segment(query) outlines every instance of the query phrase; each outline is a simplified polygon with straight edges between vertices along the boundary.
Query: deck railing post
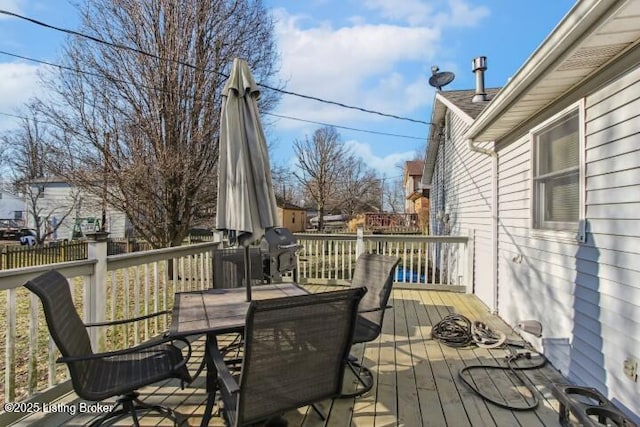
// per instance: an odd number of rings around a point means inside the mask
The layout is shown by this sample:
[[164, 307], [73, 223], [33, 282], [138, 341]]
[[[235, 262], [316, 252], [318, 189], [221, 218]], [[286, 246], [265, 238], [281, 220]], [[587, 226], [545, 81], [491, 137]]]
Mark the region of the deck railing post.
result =
[[[90, 278], [89, 288], [87, 294], [87, 300], [83, 302], [88, 308], [88, 315], [85, 321], [91, 323], [106, 321], [106, 290], [107, 268], [107, 232], [98, 232], [94, 233], [87, 233], [88, 251], [88, 259], [95, 259], [94, 272]], [[103, 351], [105, 347], [105, 334], [103, 329], [99, 327], [95, 327], [88, 330], [92, 345], [95, 351]]]
[[475, 229], [471, 229], [469, 233], [469, 237], [466, 243], [466, 274], [465, 272], [466, 292], [469, 293], [473, 293], [474, 279], [473, 275], [474, 269], [474, 255], [475, 233]]
[[365, 252], [364, 237], [363, 229], [364, 228], [360, 227], [357, 229], [356, 238], [356, 245], [355, 250], [356, 260], [358, 259], [359, 255]]

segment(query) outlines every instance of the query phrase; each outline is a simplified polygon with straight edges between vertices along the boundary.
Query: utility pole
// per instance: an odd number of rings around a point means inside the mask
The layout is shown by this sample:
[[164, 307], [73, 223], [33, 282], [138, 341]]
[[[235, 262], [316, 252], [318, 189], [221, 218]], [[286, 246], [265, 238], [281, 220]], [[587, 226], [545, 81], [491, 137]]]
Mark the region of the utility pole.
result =
[[107, 187], [108, 165], [107, 157], [109, 152], [109, 144], [110, 136], [109, 132], [105, 132], [104, 136], [103, 159], [103, 174], [102, 197], [102, 213], [100, 231], [102, 232], [106, 232], [106, 227], [107, 193]]
[[383, 173], [381, 180], [380, 202], [380, 213], [383, 213], [384, 211], [384, 194], [385, 178], [385, 174]]

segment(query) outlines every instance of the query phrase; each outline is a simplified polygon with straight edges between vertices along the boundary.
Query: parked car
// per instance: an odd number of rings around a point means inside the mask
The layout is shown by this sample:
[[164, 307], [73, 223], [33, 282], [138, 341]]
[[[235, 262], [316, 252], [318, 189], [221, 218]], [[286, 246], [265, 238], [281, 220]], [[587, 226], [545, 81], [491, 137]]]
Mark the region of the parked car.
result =
[[19, 231], [19, 240], [21, 245], [31, 246], [35, 246], [37, 243], [36, 234], [35, 230], [24, 228]]

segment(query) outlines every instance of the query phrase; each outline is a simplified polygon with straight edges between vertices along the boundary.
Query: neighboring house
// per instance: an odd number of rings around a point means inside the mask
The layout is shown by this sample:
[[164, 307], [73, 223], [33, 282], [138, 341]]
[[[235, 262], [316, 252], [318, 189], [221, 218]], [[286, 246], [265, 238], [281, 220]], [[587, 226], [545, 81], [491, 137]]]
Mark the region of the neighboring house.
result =
[[640, 44], [640, 0], [592, 0], [579, 2], [492, 100], [478, 103], [478, 114], [466, 110], [470, 100], [455, 100], [462, 92], [441, 92], [436, 95], [432, 121], [436, 124], [430, 136], [424, 179], [432, 185], [433, 224], [454, 234], [468, 234], [474, 238], [475, 254], [473, 292], [512, 326], [522, 319], [537, 319], [543, 323], [543, 339], [533, 341], [562, 373], [574, 384], [594, 387], [627, 412], [634, 421], [640, 421], [640, 383], [625, 374], [624, 366], [640, 362]]
[[405, 162], [403, 177], [403, 184], [405, 191], [405, 213], [414, 214], [418, 214], [419, 220], [418, 219], [420, 230], [428, 234], [429, 229], [428, 225], [429, 215], [429, 209], [430, 203], [428, 186], [423, 185], [422, 181], [424, 161], [420, 160], [414, 160]]
[[[340, 214], [335, 215], [326, 215], [323, 217], [324, 223], [324, 231], [336, 231], [346, 229], [347, 225], [348, 216]], [[311, 217], [309, 221], [313, 229], [317, 230], [319, 225], [319, 216], [315, 216]]]
[[[91, 229], [96, 220], [100, 221], [102, 217], [102, 202], [100, 197], [82, 192], [78, 192], [76, 188], [60, 179], [33, 181], [30, 185], [32, 194], [36, 194], [36, 191], [44, 191], [36, 203], [43, 216], [49, 216], [49, 223], [54, 226], [62, 221], [56, 232], [48, 239], [53, 240], [71, 240], [74, 236], [74, 228], [84, 233], [88, 231], [96, 231]], [[130, 226], [125, 214], [107, 205], [106, 214], [106, 230], [111, 238], [124, 238], [126, 229]], [[35, 223], [28, 200], [26, 205], [27, 227], [33, 228]], [[71, 210], [70, 214], [64, 217]]]
[[282, 200], [278, 200], [277, 203], [278, 217], [280, 225], [288, 229], [292, 232], [304, 232], [307, 224], [307, 214], [306, 209], [291, 203], [286, 202]]
[[25, 199], [6, 190], [0, 190], [0, 220], [14, 220], [19, 222], [25, 220]]
[[403, 185], [405, 192], [405, 213], [418, 213], [416, 203], [416, 201], [423, 197], [422, 188], [422, 178], [424, 161], [420, 160], [413, 160], [409, 161], [406, 161], [403, 172]]

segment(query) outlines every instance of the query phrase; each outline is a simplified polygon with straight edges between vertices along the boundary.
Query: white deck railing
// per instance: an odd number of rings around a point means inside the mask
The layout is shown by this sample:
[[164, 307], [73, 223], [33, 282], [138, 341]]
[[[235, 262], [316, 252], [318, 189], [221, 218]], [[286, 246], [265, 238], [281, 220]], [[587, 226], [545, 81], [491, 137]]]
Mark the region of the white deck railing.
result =
[[[213, 286], [212, 256], [221, 243], [216, 242], [108, 256], [105, 241], [91, 241], [89, 245], [89, 260], [84, 260], [0, 271], [0, 318], [4, 323], [0, 328], [0, 343], [4, 351], [4, 359], [0, 361], [0, 371], [4, 371], [4, 382], [0, 386], [0, 402], [31, 400], [48, 402], [70, 389], [66, 366], [55, 363], [59, 354], [48, 332], [39, 300], [22, 286], [26, 281], [53, 267], [68, 278], [76, 306], [84, 321], [90, 323], [136, 317], [172, 308], [174, 292], [209, 288]], [[395, 255], [402, 258], [396, 273], [396, 282], [412, 284], [427, 288], [437, 286], [455, 290], [469, 289], [472, 279], [470, 273], [472, 247], [467, 237], [297, 234], [301, 248], [299, 259], [299, 281], [314, 283], [346, 283], [350, 280], [357, 255], [365, 251]], [[132, 325], [107, 328], [90, 328], [92, 344], [96, 350], [112, 350], [137, 344], [166, 331], [170, 318], [163, 316], [137, 322]], [[0, 413], [0, 426], [18, 417]]]
[[[212, 284], [212, 254], [220, 243], [206, 243], [106, 257], [106, 242], [89, 242], [89, 259], [85, 260], [0, 271], [0, 317], [4, 323], [0, 329], [0, 343], [4, 348], [4, 358], [0, 363], [4, 376], [0, 398], [1, 403], [26, 400], [39, 393], [43, 403], [51, 400], [51, 394], [44, 391], [68, 380], [66, 367], [55, 362], [59, 354], [49, 334], [38, 298], [23, 287], [24, 282], [54, 267], [68, 278], [75, 304], [84, 321], [89, 323], [136, 317], [172, 308], [174, 292], [210, 288]], [[168, 329], [168, 315], [158, 317], [112, 328], [89, 328], [93, 348], [99, 350], [112, 350], [138, 344]], [[9, 420], [11, 414], [1, 414], [0, 425]], [[70, 387], [66, 386], [58, 389], [59, 394]]]
[[303, 247], [300, 251], [298, 272], [301, 280], [316, 283], [346, 283], [350, 281], [357, 257], [361, 252], [386, 254], [399, 257], [401, 260], [395, 272], [395, 283], [452, 287], [470, 288], [472, 281], [472, 247], [468, 237], [459, 236], [380, 235], [366, 235], [359, 234], [296, 234], [299, 244]]

